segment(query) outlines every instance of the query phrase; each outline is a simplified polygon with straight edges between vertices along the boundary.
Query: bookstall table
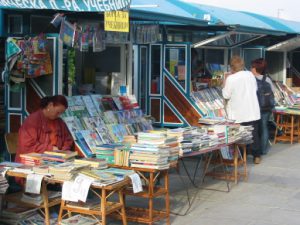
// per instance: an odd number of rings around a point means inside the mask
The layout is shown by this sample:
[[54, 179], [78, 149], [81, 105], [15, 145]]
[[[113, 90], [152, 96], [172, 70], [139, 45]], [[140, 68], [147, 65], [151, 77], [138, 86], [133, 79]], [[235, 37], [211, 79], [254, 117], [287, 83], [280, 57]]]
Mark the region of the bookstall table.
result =
[[[300, 141], [299, 137], [300, 135], [300, 129], [299, 125], [300, 121], [299, 119], [300, 115], [291, 112], [285, 111], [275, 111], [277, 110], [273, 111], [275, 119], [276, 119], [276, 127], [274, 140], [274, 144], [279, 141], [288, 141], [292, 144], [294, 143], [294, 139], [295, 135], [297, 137], [297, 141]], [[279, 129], [280, 129], [284, 132], [281, 134], [279, 134]]]
[[[196, 151], [185, 154], [179, 158], [183, 165], [185, 171], [192, 184], [196, 187], [195, 180], [197, 170], [198, 170], [204, 155], [207, 155], [207, 158], [205, 162], [204, 170], [203, 174], [202, 181], [206, 175], [209, 175], [230, 181], [234, 181], [236, 185], [240, 177], [244, 177], [246, 181], [248, 176], [247, 168], [246, 145], [241, 144], [235, 143], [231, 143], [219, 145], [209, 148], [203, 149], [199, 151]], [[233, 166], [233, 173], [227, 171], [221, 172], [207, 172], [212, 159], [213, 153], [216, 153], [220, 155], [220, 163], [227, 168], [227, 166]], [[185, 164], [183, 158], [195, 157], [200, 156], [197, 163], [194, 173], [193, 178], [191, 176]], [[233, 146], [234, 150], [233, 159], [231, 160], [223, 159], [220, 153], [220, 149], [228, 146]], [[240, 173], [238, 169], [241, 164], [244, 168], [243, 173]], [[239, 160], [239, 148], [241, 148], [243, 157]]]
[[[123, 193], [123, 189], [130, 183], [129, 178], [125, 178], [125, 179], [116, 183], [104, 186], [95, 185], [91, 185], [90, 189], [100, 200], [100, 205], [90, 208], [85, 208], [83, 203], [83, 207], [79, 207], [76, 205], [68, 204], [69, 201], [61, 200], [61, 204], [58, 219], [59, 224], [65, 216], [70, 216], [71, 213], [78, 213], [92, 216], [99, 221], [99, 224], [106, 225], [106, 216], [112, 213], [116, 212], [122, 218], [123, 225], [127, 225], [127, 223]], [[119, 198], [119, 202], [108, 201], [109, 197], [110, 197], [117, 192]], [[51, 179], [52, 182], [58, 183], [62, 183], [63, 181]], [[101, 223], [98, 218], [98, 217], [101, 217]], [[64, 214], [64, 211], [67, 211], [67, 214]]]
[[[43, 178], [45, 179], [42, 180], [41, 193], [43, 199], [43, 203], [41, 205], [37, 206], [33, 204], [27, 203], [21, 201], [21, 193], [15, 193], [9, 194], [4, 197], [4, 201], [17, 203], [21, 205], [24, 205], [34, 207], [45, 211], [43, 213], [45, 218], [45, 223], [46, 225], [50, 225], [50, 217], [49, 208], [53, 206], [58, 205], [62, 202], [60, 197], [49, 200], [48, 195], [47, 185], [49, 184], [48, 179]], [[6, 175], [9, 176], [15, 177], [22, 178], [26, 179], [27, 175], [28, 174], [18, 172], [8, 171], [7, 171]]]
[[[160, 220], [165, 219], [167, 224], [170, 225], [170, 214], [169, 191], [169, 169], [163, 170], [152, 169], [148, 168], [128, 167], [123, 166], [109, 165], [112, 167], [133, 170], [140, 175], [140, 176], [144, 181], [146, 185], [142, 187], [144, 191], [137, 193], [133, 193], [132, 188], [127, 188], [124, 192], [125, 195], [131, 195], [139, 197], [148, 199], [148, 208], [144, 208], [126, 207], [126, 213], [128, 222], [129, 221], [147, 224], [151, 225]], [[158, 197], [163, 195], [165, 199], [165, 211], [159, 210], [154, 210], [154, 198]], [[159, 177], [163, 178], [164, 182], [164, 186], [158, 186], [157, 181]], [[121, 217], [114, 213], [114, 216]], [[148, 178], [145, 174], [149, 174]]]

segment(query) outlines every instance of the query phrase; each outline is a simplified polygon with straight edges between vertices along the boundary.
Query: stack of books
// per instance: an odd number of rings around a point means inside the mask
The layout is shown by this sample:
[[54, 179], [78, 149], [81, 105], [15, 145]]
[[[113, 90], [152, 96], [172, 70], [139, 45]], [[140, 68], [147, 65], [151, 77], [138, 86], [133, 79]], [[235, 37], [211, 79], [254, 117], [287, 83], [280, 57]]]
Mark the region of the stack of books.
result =
[[114, 150], [117, 148], [123, 147], [123, 145], [119, 144], [106, 144], [97, 148], [96, 153], [96, 158], [103, 159], [105, 159], [109, 164], [113, 164], [115, 163], [114, 154]]
[[253, 137], [252, 132], [254, 128], [251, 126], [240, 126], [239, 131], [240, 129], [241, 135], [240, 134], [241, 138], [241, 139], [237, 141], [237, 143], [244, 144], [249, 144], [253, 143]]
[[123, 137], [123, 144], [135, 144], [137, 141], [135, 136], [133, 135], [127, 135]]
[[50, 175], [49, 170], [49, 165], [42, 165], [38, 166], [34, 166], [32, 169], [34, 173], [44, 175]]
[[104, 169], [108, 167], [107, 163], [105, 159], [93, 158], [83, 158], [81, 159], [75, 159], [74, 162], [75, 165], [87, 165], [91, 167], [91, 168], [98, 169]]
[[21, 201], [27, 203], [32, 204], [38, 206], [39, 206], [43, 203], [43, 199], [42, 195], [38, 194], [24, 193], [23, 192], [21, 199]]
[[33, 166], [38, 165], [42, 164], [41, 163], [42, 158], [42, 154], [38, 153], [37, 153], [31, 152], [33, 153], [20, 154], [21, 163], [25, 165]]
[[130, 147], [131, 146], [125, 145], [123, 147], [115, 148], [114, 153], [114, 164], [120, 166], [129, 166]]
[[131, 147], [130, 161], [130, 165], [133, 167], [147, 168], [156, 169], [168, 169], [170, 165], [169, 160], [170, 152], [173, 147], [169, 146], [170, 145], [177, 144], [178, 151], [179, 151], [177, 139], [175, 138], [167, 138], [165, 130], [160, 132], [152, 132], [154, 133], [146, 132], [148, 133], [142, 132], [138, 133], [138, 139], [137, 144], [133, 144]]
[[5, 194], [9, 186], [9, 185], [6, 178], [2, 176], [2, 173], [0, 176], [0, 194]]
[[74, 160], [75, 156], [77, 156], [77, 152], [69, 151], [58, 150], [54, 150], [52, 151], [45, 151], [43, 155], [42, 156], [43, 164], [57, 164], [69, 161]]
[[75, 164], [72, 162], [68, 162], [64, 163], [55, 165], [50, 165], [49, 168], [49, 173], [52, 174], [55, 179], [62, 180], [72, 180], [80, 170], [88, 168], [88, 166], [86, 165], [81, 165]]
[[203, 117], [199, 119], [199, 124], [210, 125], [218, 125], [225, 124], [223, 125], [232, 124], [235, 122], [234, 120], [230, 120], [223, 117], [214, 117], [206, 116], [208, 117]]
[[167, 132], [167, 136], [170, 137], [174, 138], [175, 137], [180, 143], [183, 139], [183, 134], [185, 130], [185, 128], [177, 128], [173, 129], [168, 129]]
[[240, 133], [241, 135], [240, 129], [240, 125], [236, 124], [236, 125], [227, 126], [227, 143], [232, 143], [236, 142], [241, 139]]
[[20, 173], [29, 174], [33, 173], [33, 167], [28, 165], [22, 165], [17, 167], [16, 167], [11, 170], [11, 171]]
[[86, 176], [90, 177], [94, 179], [93, 184], [103, 186], [112, 184], [117, 182], [120, 181], [120, 178], [110, 173], [105, 172], [105, 170], [92, 169], [90, 170], [81, 170], [80, 173]]
[[135, 173], [135, 171], [134, 170], [122, 169], [118, 168], [114, 168], [110, 167], [112, 168], [108, 168], [104, 170], [104, 172], [112, 174], [115, 176], [119, 177], [120, 178], [124, 178], [130, 175]]
[[0, 216], [0, 223], [3, 224], [11, 224], [13, 225], [18, 224], [25, 219], [28, 218], [37, 213], [37, 209], [36, 208], [20, 206], [15, 206], [13, 207], [7, 208], [2, 210]]
[[209, 136], [207, 132], [207, 128], [203, 127], [197, 128], [199, 127], [188, 127], [190, 128], [185, 128], [185, 130], [183, 134], [183, 140], [181, 143], [181, 148], [180, 155], [182, 155], [192, 151], [198, 151], [201, 149], [203, 149], [209, 147]]
[[[22, 220], [18, 225], [40, 225], [45, 224], [45, 218], [40, 215], [40, 214], [36, 212], [37, 213], [35, 213], [27, 218]], [[51, 218], [50, 221], [50, 225], [55, 225], [59, 224], [57, 222], [57, 218]]]
[[66, 219], [64, 219], [61, 221], [61, 225], [94, 225], [99, 223], [96, 219], [89, 217], [83, 216], [80, 214], [76, 214], [78, 215], [75, 215]]

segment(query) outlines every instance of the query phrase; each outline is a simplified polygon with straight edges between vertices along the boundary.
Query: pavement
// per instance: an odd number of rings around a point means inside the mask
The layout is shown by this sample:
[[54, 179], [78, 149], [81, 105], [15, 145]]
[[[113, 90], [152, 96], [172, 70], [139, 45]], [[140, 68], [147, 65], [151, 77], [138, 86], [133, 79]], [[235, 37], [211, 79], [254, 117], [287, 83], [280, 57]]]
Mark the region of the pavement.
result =
[[[201, 182], [201, 174], [197, 174], [196, 182], [200, 187], [193, 187], [182, 167], [180, 169], [180, 175], [175, 171], [171, 171], [170, 176], [170, 191], [171, 225], [267, 225], [300, 225], [300, 144], [292, 144], [280, 143], [273, 146], [268, 154], [263, 156], [261, 164], [255, 165], [251, 156], [248, 156], [248, 162], [249, 177], [247, 182], [240, 180], [237, 184], [229, 183], [230, 191], [228, 192], [227, 185], [225, 181], [209, 178], [205, 178], [204, 183]], [[144, 206], [148, 203], [144, 200], [133, 197], [126, 200], [127, 205]], [[185, 161], [191, 173], [195, 167], [196, 163], [196, 158], [191, 158]], [[160, 208], [164, 206], [164, 202], [163, 198], [159, 198], [154, 202], [155, 208]], [[121, 223], [110, 220], [109, 225]], [[166, 224], [164, 220], [155, 224]], [[134, 225], [137, 223], [128, 222], [128, 224]], [[208, 189], [218, 189], [216, 190], [206, 190]], [[190, 205], [188, 199], [188, 195], [190, 200]]]

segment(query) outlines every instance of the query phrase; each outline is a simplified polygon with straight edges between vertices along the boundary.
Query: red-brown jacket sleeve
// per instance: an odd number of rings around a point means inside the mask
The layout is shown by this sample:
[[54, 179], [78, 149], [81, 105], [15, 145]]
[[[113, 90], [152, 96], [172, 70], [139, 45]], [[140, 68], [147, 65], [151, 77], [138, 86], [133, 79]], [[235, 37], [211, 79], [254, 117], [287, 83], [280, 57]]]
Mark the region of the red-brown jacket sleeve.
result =
[[72, 137], [65, 123], [61, 120], [62, 133], [63, 141], [62, 150], [72, 150], [72, 149], [74, 142]]
[[33, 152], [42, 153], [47, 150], [52, 150], [53, 148], [49, 140], [48, 134], [47, 136], [45, 132], [43, 124], [39, 117], [37, 113], [33, 113], [35, 114], [29, 116], [24, 122], [24, 123], [19, 130], [18, 149], [16, 155], [16, 161], [19, 162], [20, 160], [20, 154], [28, 153]]
[[41, 153], [47, 150], [52, 150], [53, 146], [50, 144], [48, 140], [45, 140], [41, 142], [38, 138], [40, 134], [36, 127], [23, 126], [19, 131], [19, 148], [20, 152], [25, 153], [34, 152]]

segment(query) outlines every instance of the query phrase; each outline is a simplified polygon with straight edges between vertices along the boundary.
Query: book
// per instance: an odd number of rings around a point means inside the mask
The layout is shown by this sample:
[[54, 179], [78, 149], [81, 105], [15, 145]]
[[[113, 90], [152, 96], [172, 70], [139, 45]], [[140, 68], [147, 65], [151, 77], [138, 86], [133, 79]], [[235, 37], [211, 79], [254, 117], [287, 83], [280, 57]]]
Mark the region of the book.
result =
[[44, 154], [52, 155], [55, 156], [59, 156], [65, 159], [68, 159], [73, 158], [78, 155], [77, 152], [65, 150], [54, 150], [50, 151], [45, 151]]
[[95, 106], [91, 97], [87, 95], [83, 95], [85, 96], [82, 96], [82, 99], [87, 109], [87, 112], [88, 110], [90, 116], [92, 117], [100, 115], [99, 114], [97, 108]]
[[84, 158], [80, 159], [76, 159], [74, 160], [74, 164], [79, 164], [88, 165], [93, 168], [102, 169], [107, 168], [107, 163], [105, 159], [91, 158]]
[[90, 150], [94, 153], [96, 152], [97, 146], [99, 146], [103, 144], [102, 140], [100, 138], [96, 132], [95, 131], [87, 130], [82, 130], [78, 132], [81, 133], [82, 136], [84, 140], [88, 146]]
[[99, 223], [96, 219], [89, 217], [82, 216], [81, 214], [78, 214], [73, 216], [66, 219], [65, 219], [61, 221], [61, 225], [93, 225]]
[[88, 158], [93, 156], [93, 153], [89, 148], [80, 132], [78, 132], [76, 133], [77, 141], [76, 139], [75, 144], [77, 148], [82, 154], [83, 156]]
[[63, 117], [63, 119], [67, 126], [74, 140], [76, 140], [77, 137], [76, 137], [75, 133], [79, 131], [84, 129], [79, 119], [75, 116], [66, 116], [68, 117]]
[[90, 95], [94, 105], [95, 105], [96, 111], [97, 109], [99, 116], [104, 110], [104, 108], [101, 101], [102, 97], [101, 95], [96, 95], [96, 94], [94, 95]]

